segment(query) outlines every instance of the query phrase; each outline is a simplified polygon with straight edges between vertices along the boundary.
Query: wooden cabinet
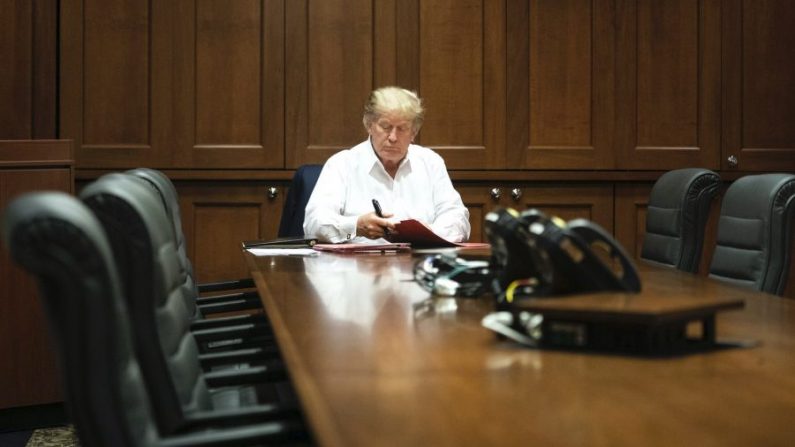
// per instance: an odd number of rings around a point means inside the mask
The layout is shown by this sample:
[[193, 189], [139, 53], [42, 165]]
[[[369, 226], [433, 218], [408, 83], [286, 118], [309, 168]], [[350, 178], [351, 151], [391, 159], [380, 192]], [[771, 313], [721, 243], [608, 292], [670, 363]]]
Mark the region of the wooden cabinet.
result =
[[283, 31], [283, 1], [251, 0], [220, 2], [209, 0], [181, 0], [162, 2], [135, 0], [63, 0], [61, 4], [61, 54], [60, 133], [75, 140], [78, 166], [82, 168], [127, 168], [141, 166], [168, 168], [284, 168]]
[[[366, 133], [361, 121], [362, 106], [368, 94], [380, 80], [374, 78], [383, 72], [375, 68], [384, 65], [387, 56], [395, 50], [393, 33], [384, 35], [376, 32], [376, 21], [381, 29], [387, 19], [386, 11], [375, 10], [377, 2], [362, 0], [345, 1], [335, 0], [312, 2], [305, 0], [291, 0], [286, 2], [285, 27], [285, 108], [288, 124], [286, 134], [286, 167], [293, 168], [309, 163], [322, 163], [333, 153], [353, 145], [365, 139]], [[391, 37], [393, 46], [388, 45]]]
[[723, 144], [721, 168], [725, 170], [795, 172], [795, 128], [792, 124], [795, 113], [795, 63], [793, 52], [795, 45], [795, 2], [787, 0], [763, 0], [759, 1], [723, 0], [722, 45], [722, 130]]
[[425, 124], [416, 142], [434, 148], [444, 157], [450, 169], [497, 168], [503, 166], [505, 105], [505, 1], [467, 0], [396, 0], [384, 1], [356, 0], [326, 0], [319, 2], [297, 0], [286, 2], [286, 78], [287, 168], [295, 168], [304, 163], [321, 163], [338, 150], [350, 147], [367, 138], [361, 122], [363, 105], [373, 88], [395, 84], [418, 91], [428, 110]]
[[284, 201], [284, 186], [271, 183], [266, 184], [247, 182], [176, 181], [180, 201], [180, 206], [188, 253], [200, 282], [242, 278], [249, 274], [241, 254], [241, 241], [248, 240], [276, 238], [278, 230], [279, 220]]
[[[127, 168], [141, 165], [177, 169], [293, 169], [305, 163], [321, 163], [334, 152], [355, 145], [367, 136], [361, 124], [362, 106], [373, 87], [394, 84], [417, 90], [427, 106], [427, 118], [417, 142], [438, 150], [451, 170], [666, 170], [692, 166], [743, 171], [795, 170], [795, 132], [789, 123], [795, 109], [795, 59], [788, 56], [795, 39], [795, 8], [789, 0], [674, 0], [656, 3], [644, 0], [376, 0], [238, 0], [226, 3], [209, 0], [144, 1], [140, 0], [63, 0], [61, 4], [60, 137], [75, 138], [78, 168]], [[16, 1], [16, 15], [25, 15], [30, 7]], [[27, 64], [22, 51], [14, 64]]]
[[[0, 243], [0, 339], [0, 383], [2, 387], [0, 394], [0, 409], [61, 402], [63, 398], [60, 389], [60, 375], [50, 340], [44, 310], [39, 300], [36, 286], [30, 275], [14, 264], [5, 248]], [[37, 190], [58, 190], [68, 192], [73, 192], [72, 154], [70, 142], [49, 140], [27, 141], [7, 141], [0, 141], [0, 212], [19, 194]]]
[[684, 167], [700, 167], [715, 169], [720, 168], [721, 58], [721, 2], [713, 0], [669, 0], [662, 2], [632, 0], [618, 3], [617, 16], [616, 85], [615, 154], [615, 167], [622, 169], [674, 169]]
[[494, 208], [500, 207], [521, 210], [528, 208], [536, 208], [550, 215], [558, 216], [565, 220], [577, 218], [585, 218], [597, 223], [609, 232], [613, 231], [614, 222], [613, 215], [613, 186], [609, 184], [579, 184], [548, 182], [528, 183], [516, 182], [508, 183], [496, 182], [477, 185], [457, 184], [455, 185], [470, 213], [471, 232], [470, 240], [474, 242], [488, 241], [483, 229], [484, 216]]
[[614, 0], [598, 0], [587, 2], [568, 0], [555, 2], [533, 0], [510, 2], [508, 6], [507, 47], [508, 111], [505, 157], [507, 166], [534, 169], [610, 169], [615, 167], [614, 157], [616, 84], [615, 59], [616, 31], [614, 25], [616, 14]]
[[417, 90], [428, 108], [427, 121], [416, 141], [441, 153], [450, 169], [671, 169], [690, 166], [720, 167], [721, 6], [714, 0], [661, 2], [600, 0], [585, 2], [577, 0], [553, 1], [412, 0], [397, 2], [372, 2], [361, 0], [343, 9], [341, 0], [287, 2], [286, 31], [287, 168], [321, 162], [335, 151], [351, 146], [365, 137], [360, 121], [361, 103], [373, 87], [395, 83]]
[[671, 169], [690, 166], [718, 168], [720, 147], [720, 3], [708, 0], [698, 1], [683, 0], [666, 2], [629, 1], [615, 2], [610, 0], [587, 2], [570, 0], [556, 2], [534, 1], [509, 3], [508, 54], [514, 55], [507, 62], [509, 120], [507, 132], [506, 160], [509, 165], [532, 169]]

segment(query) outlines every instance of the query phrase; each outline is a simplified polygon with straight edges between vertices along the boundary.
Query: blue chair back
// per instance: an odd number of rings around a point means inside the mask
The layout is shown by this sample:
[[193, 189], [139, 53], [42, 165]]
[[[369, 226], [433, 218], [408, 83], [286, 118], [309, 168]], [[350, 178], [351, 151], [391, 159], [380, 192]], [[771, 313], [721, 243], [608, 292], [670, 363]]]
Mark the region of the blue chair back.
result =
[[305, 213], [305, 209], [319, 176], [323, 166], [314, 164], [300, 166], [296, 171], [293, 177], [285, 202], [278, 232], [278, 237], [304, 237], [303, 224]]

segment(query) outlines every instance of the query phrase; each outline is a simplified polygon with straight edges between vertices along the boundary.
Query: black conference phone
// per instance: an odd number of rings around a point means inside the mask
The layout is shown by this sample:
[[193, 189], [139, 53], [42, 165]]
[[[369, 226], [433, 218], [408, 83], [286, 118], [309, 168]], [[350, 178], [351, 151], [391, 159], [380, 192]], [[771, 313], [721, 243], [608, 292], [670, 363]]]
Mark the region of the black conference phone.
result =
[[557, 217], [550, 217], [535, 209], [529, 209], [520, 213], [510, 208], [492, 211], [485, 218], [485, 229], [492, 248], [491, 270], [494, 277], [493, 286], [498, 304], [512, 302], [516, 299], [610, 290], [616, 291], [639, 292], [641, 288], [640, 280], [635, 266], [621, 246], [600, 226], [585, 219], [575, 219], [567, 223]]
[[[659, 355], [679, 354], [720, 346], [715, 340], [715, 315], [718, 311], [742, 307], [742, 300], [728, 297], [700, 300], [668, 300], [626, 295], [640, 292], [641, 284], [637, 269], [623, 248], [601, 227], [585, 219], [577, 219], [566, 222], [533, 209], [520, 212], [510, 209], [497, 209], [486, 216], [485, 229], [492, 247], [490, 269], [496, 300], [495, 311], [486, 315], [481, 322], [483, 326], [497, 333], [500, 338], [506, 338], [530, 347]], [[694, 334], [688, 329], [695, 324], [700, 324], [700, 334]], [[619, 292], [594, 296], [587, 293], [601, 291]]]

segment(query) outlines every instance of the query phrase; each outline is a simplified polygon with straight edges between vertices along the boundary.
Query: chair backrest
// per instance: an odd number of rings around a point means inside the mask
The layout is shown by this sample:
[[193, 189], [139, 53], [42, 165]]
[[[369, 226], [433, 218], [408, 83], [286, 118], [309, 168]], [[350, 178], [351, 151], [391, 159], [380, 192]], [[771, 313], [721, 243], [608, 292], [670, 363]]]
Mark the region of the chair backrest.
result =
[[114, 255], [119, 262], [119, 271], [124, 287], [124, 293], [134, 326], [133, 335], [141, 368], [147, 385], [152, 395], [157, 397], [155, 415], [161, 433], [170, 434], [184, 425], [186, 412], [211, 409], [209, 393], [201, 371], [198, 347], [190, 329], [192, 316], [183, 294], [184, 272], [181, 267], [171, 225], [156, 193], [139, 178], [123, 174], [108, 174], [86, 186], [79, 196], [97, 216], [108, 234]]
[[795, 210], [795, 175], [774, 173], [741, 177], [729, 186], [723, 199], [718, 225], [717, 244], [710, 269], [710, 276], [770, 293], [783, 295], [790, 266]]
[[667, 172], [659, 178], [653, 187], [649, 198], [646, 223], [646, 231], [642, 248], [641, 258], [677, 268], [684, 271], [697, 272], [703, 248], [705, 228], [709, 216], [710, 206], [720, 187], [720, 177], [711, 170], [696, 168], [686, 168]]
[[199, 309], [196, 303], [196, 299], [199, 295], [198, 287], [192, 264], [187, 254], [185, 238], [181, 222], [181, 217], [178, 194], [175, 186], [167, 176], [158, 170], [147, 168], [137, 168], [124, 172], [143, 180], [156, 192], [169, 219], [172, 227], [180, 262], [185, 274], [184, 278], [183, 289], [185, 300], [185, 304], [195, 319], [201, 317]]
[[292, 179], [289, 190], [286, 197], [283, 209], [278, 232], [279, 237], [304, 237], [303, 224], [305, 213], [305, 209], [324, 165], [311, 164], [300, 166], [296, 171]]
[[36, 279], [49, 324], [53, 342], [58, 354], [68, 410], [84, 447], [133, 447], [153, 445], [159, 437], [151, 414], [149, 395], [143, 381], [130, 336], [130, 327], [111, 248], [100, 224], [92, 213], [74, 197], [61, 193], [33, 193], [16, 199], [7, 207], [3, 219], [3, 237], [12, 257]]

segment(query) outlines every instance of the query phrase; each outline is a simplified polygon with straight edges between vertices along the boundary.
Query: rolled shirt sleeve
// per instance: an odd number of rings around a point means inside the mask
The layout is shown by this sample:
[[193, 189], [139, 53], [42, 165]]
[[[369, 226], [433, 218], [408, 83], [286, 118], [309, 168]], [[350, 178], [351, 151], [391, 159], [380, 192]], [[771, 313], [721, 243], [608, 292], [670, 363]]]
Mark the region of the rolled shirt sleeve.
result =
[[338, 243], [353, 240], [356, 236], [356, 223], [359, 215], [345, 215], [346, 185], [345, 181], [346, 175], [344, 171], [345, 163], [331, 157], [323, 168], [305, 209], [305, 218], [303, 226], [305, 235], [309, 237], [315, 237], [325, 242]]
[[433, 190], [434, 198], [435, 217], [430, 224], [431, 229], [438, 235], [452, 242], [463, 242], [469, 239], [471, 228], [468, 209], [464, 205], [460, 195], [454, 188], [448, 174], [443, 160], [439, 157], [440, 166], [434, 176], [434, 186]]

